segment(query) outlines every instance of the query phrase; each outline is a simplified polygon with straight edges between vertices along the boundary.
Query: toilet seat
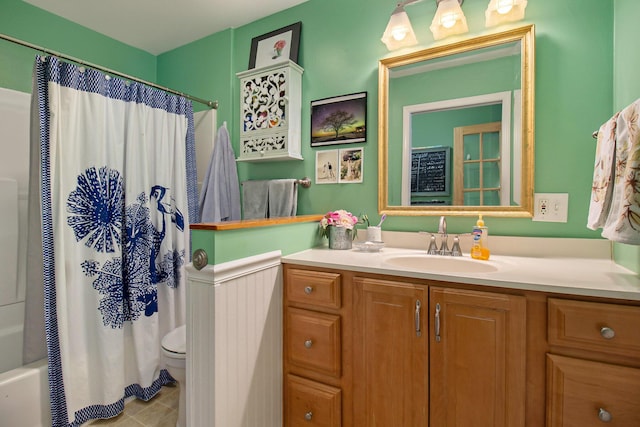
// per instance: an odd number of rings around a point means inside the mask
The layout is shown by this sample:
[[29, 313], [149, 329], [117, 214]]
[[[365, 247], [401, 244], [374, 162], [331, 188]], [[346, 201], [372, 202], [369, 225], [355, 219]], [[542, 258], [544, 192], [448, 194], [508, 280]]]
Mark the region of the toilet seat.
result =
[[175, 355], [174, 357], [184, 357], [186, 354], [186, 325], [183, 325], [176, 328], [164, 336], [161, 342], [161, 345], [164, 350]]

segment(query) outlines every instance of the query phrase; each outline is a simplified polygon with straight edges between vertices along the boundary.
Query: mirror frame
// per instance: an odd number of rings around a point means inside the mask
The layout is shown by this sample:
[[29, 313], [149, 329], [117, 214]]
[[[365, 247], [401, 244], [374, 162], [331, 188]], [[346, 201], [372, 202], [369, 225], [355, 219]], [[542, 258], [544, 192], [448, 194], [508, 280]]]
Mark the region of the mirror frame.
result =
[[[380, 214], [404, 216], [476, 216], [480, 214], [496, 217], [533, 217], [534, 169], [534, 92], [535, 77], [534, 46], [534, 24], [501, 32], [494, 33], [401, 55], [385, 58], [379, 61], [378, 77], [378, 209]], [[521, 201], [519, 206], [390, 206], [388, 202], [389, 189], [388, 184], [388, 151], [389, 145], [388, 138], [389, 73], [391, 68], [404, 66], [427, 60], [434, 59], [517, 41], [521, 41], [521, 65], [522, 123], [522, 154]]]

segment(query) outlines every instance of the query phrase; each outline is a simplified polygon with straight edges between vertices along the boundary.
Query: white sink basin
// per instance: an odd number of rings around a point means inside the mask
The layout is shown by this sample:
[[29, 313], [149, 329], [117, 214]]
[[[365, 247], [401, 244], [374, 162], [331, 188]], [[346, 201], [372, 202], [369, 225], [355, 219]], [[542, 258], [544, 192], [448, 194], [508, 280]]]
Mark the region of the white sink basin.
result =
[[468, 273], [489, 273], [498, 271], [499, 267], [490, 261], [475, 260], [470, 258], [462, 257], [441, 256], [412, 254], [413, 255], [401, 255], [391, 256], [385, 259], [384, 263], [397, 267], [426, 272]]

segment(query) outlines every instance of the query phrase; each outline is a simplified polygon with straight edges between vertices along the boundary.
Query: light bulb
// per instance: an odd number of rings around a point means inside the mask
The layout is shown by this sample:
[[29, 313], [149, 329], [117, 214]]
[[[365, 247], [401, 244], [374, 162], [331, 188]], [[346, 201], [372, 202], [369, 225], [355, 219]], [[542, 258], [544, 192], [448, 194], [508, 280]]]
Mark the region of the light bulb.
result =
[[457, 14], [453, 13], [454, 12], [450, 12], [442, 15], [441, 19], [441, 23], [443, 27], [448, 29], [453, 27], [455, 24], [457, 20]]
[[513, 0], [498, 0], [497, 9], [498, 13], [503, 15], [508, 13], [512, 10], [513, 6]]
[[393, 38], [397, 41], [399, 41], [403, 40], [406, 36], [408, 32], [407, 28], [402, 27], [398, 27], [393, 29], [391, 33]]

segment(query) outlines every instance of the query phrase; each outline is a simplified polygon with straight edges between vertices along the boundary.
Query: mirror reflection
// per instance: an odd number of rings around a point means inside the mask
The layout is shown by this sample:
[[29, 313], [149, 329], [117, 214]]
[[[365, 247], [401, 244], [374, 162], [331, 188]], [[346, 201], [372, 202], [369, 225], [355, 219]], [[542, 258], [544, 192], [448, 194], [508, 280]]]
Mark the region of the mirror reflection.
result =
[[530, 216], [532, 208], [533, 156], [533, 26], [516, 29], [387, 59], [380, 61], [380, 133], [379, 137], [380, 153], [379, 207], [382, 212], [401, 215], [437, 215], [448, 214], [473, 215], [478, 212], [502, 216]]

